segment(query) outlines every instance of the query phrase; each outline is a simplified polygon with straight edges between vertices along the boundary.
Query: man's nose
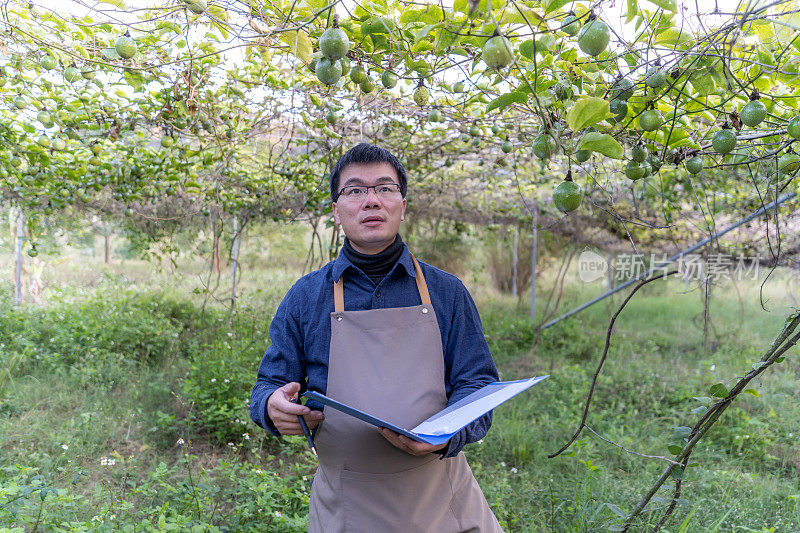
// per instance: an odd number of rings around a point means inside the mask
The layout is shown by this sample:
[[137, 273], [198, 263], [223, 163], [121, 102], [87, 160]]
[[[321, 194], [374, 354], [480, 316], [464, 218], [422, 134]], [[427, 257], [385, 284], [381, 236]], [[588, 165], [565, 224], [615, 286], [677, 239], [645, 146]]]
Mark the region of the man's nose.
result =
[[365, 206], [375, 205], [379, 204], [379, 198], [375, 189], [373, 188], [368, 188], [365, 199]]

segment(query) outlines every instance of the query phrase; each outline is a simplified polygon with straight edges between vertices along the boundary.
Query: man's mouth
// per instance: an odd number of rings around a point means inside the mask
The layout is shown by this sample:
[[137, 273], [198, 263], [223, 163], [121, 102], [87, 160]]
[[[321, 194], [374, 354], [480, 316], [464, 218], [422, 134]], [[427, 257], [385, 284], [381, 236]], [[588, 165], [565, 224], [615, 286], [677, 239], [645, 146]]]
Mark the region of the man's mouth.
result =
[[361, 223], [368, 226], [376, 226], [384, 222], [384, 221], [381, 217], [375, 216], [370, 216], [363, 219], [362, 219]]

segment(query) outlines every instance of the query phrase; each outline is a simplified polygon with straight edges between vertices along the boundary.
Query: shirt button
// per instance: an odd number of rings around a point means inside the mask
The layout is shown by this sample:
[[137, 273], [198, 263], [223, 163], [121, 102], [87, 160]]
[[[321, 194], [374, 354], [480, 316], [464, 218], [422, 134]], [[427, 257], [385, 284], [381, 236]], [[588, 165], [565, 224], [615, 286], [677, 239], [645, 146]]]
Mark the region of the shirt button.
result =
[[381, 295], [381, 293], [379, 289], [378, 292], [377, 290], [375, 294], [378, 299]]
[[423, 308], [422, 311], [423, 314], [427, 314], [428, 313], [428, 309], [427, 308]]

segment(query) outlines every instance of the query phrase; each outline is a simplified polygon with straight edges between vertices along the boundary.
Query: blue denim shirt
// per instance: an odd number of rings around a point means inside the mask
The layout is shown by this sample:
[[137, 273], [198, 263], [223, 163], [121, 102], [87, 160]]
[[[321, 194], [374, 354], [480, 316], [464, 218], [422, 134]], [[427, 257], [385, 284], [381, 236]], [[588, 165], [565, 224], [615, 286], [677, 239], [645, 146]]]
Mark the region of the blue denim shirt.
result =
[[[256, 383], [251, 393], [251, 419], [278, 437], [278, 432], [266, 412], [266, 400], [278, 388], [292, 381], [301, 383], [301, 392], [307, 389], [325, 394], [326, 390], [330, 337], [330, 315], [334, 310], [333, 284], [344, 273], [344, 299], [346, 311], [415, 306], [421, 304], [413, 263], [406, 244], [401, 256], [389, 273], [377, 286], [342, 254], [322, 268], [304, 276], [294, 284], [278, 307], [269, 329], [271, 344], [264, 355], [258, 370]], [[487, 384], [498, 380], [498, 373], [484, 336], [478, 312], [470, 295], [461, 281], [452, 275], [420, 261], [420, 265], [426, 280], [441, 334], [445, 369], [445, 388], [449, 405]], [[447, 457], [455, 456], [467, 444], [482, 439], [491, 425], [491, 412], [468, 425], [452, 438], [443, 455]], [[322, 405], [308, 401], [309, 408], [322, 409]]]

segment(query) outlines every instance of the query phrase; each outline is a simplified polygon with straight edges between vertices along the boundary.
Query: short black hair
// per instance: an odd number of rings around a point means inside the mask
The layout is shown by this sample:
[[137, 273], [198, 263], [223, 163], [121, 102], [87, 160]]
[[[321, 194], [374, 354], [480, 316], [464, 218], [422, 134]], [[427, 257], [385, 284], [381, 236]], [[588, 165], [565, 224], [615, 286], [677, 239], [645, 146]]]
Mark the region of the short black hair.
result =
[[340, 175], [343, 169], [349, 165], [355, 164], [388, 163], [393, 167], [397, 174], [402, 195], [405, 198], [407, 190], [407, 178], [405, 169], [400, 161], [390, 152], [384, 148], [367, 143], [361, 143], [351, 148], [339, 158], [330, 173], [330, 192], [332, 201], [337, 201], [339, 193], [339, 187]]

